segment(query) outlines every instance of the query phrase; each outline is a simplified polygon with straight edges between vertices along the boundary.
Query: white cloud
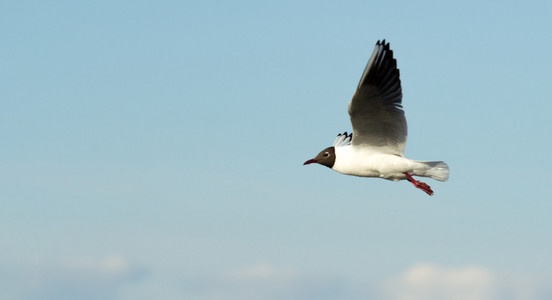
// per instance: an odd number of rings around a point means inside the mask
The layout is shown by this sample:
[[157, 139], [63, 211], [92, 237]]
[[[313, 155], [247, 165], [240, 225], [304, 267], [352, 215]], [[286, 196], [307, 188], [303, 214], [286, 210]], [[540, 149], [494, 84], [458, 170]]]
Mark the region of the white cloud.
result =
[[382, 284], [382, 297], [386, 299], [417, 300], [446, 299], [459, 300], [518, 299], [522, 300], [537, 299], [548, 299], [547, 295], [550, 296], [550, 283], [543, 279], [537, 280], [535, 277], [500, 273], [478, 265], [471, 265], [455, 267], [444, 267], [429, 263], [420, 263], [412, 266], [400, 274]]
[[480, 265], [472, 265], [448, 267], [430, 263], [415, 264], [387, 280], [371, 282], [360, 274], [351, 275], [300, 269], [290, 266], [261, 262], [200, 274], [179, 268], [171, 269], [158, 269], [144, 280], [137, 280], [144, 277], [144, 270], [123, 256], [115, 255], [102, 257], [79, 257], [43, 263], [13, 264], [0, 263], [0, 299], [28, 300], [39, 299], [83, 299], [127, 300], [148, 299], [191, 299], [200, 300], [237, 299], [244, 300], [261, 299], [265, 300], [282, 299], [378, 299], [391, 300], [462, 299], [473, 300], [484, 299], [531, 300], [552, 299], [551, 279], [547, 277], [515, 273], [505, 274]]
[[0, 299], [23, 299], [27, 300], [38, 299], [116, 299], [121, 289], [129, 283], [141, 278], [145, 273], [143, 269], [132, 264], [124, 257], [115, 255], [99, 258], [66, 258], [55, 261], [21, 264], [0, 264]]
[[385, 284], [385, 293], [389, 299], [403, 299], [407, 300], [430, 299], [495, 299], [495, 279], [493, 274], [488, 270], [479, 266], [468, 266], [456, 268], [444, 268], [433, 264], [421, 263], [413, 266], [397, 277], [391, 280]]
[[223, 276], [230, 280], [239, 281], [262, 280], [281, 280], [292, 279], [296, 275], [294, 271], [290, 268], [280, 267], [279, 268], [271, 264], [267, 263], [259, 263], [257, 264], [249, 265], [236, 268], [230, 270], [224, 273]]
[[61, 265], [68, 269], [78, 270], [86, 272], [91, 272], [106, 275], [113, 275], [118, 276], [127, 273], [131, 271], [132, 267], [129, 261], [123, 257], [118, 255], [112, 255], [100, 259], [94, 258], [72, 258], [66, 259], [62, 261]]
[[364, 295], [360, 296], [355, 292], [359, 291], [346, 286], [344, 279], [334, 275], [309, 274], [290, 267], [276, 265], [269, 263], [258, 263], [234, 268], [200, 278], [190, 279], [187, 287], [190, 298], [203, 300], [234, 299], [246, 300], [257, 299], [269, 300], [274, 299], [314, 299], [318, 300], [329, 299], [365, 299]]

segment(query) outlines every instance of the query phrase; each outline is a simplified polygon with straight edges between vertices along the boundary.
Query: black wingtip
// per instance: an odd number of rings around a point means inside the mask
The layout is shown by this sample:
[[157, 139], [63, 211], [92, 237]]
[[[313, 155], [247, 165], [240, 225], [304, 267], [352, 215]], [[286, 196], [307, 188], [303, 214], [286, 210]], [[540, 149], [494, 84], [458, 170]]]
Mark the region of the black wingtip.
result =
[[345, 132], [341, 134], [341, 133], [337, 135], [340, 136], [345, 136], [347, 138], [352, 138], [353, 133], [350, 133], [349, 135], [349, 133], [345, 131]]
[[378, 40], [376, 44], [377, 46], [381, 46], [380, 45], [385, 47], [387, 48], [389, 47], [389, 43], [387, 42], [386, 44], [386, 39], [382, 39], [384, 40]]

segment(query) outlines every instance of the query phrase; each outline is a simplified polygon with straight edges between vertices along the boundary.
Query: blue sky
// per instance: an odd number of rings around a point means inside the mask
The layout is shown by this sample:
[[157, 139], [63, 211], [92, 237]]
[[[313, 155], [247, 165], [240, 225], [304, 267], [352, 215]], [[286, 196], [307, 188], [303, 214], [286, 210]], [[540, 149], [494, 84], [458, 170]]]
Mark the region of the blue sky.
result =
[[[401, 299], [449, 298], [472, 299], [549, 299], [552, 295], [550, 171], [552, 167], [549, 117], [551, 88], [549, 81], [552, 64], [551, 4], [545, 1], [384, 2], [252, 1], [80, 1], [13, 1], [0, 3], [0, 100], [0, 295], [2, 299]], [[449, 182], [426, 180], [436, 192], [432, 198], [407, 183], [345, 176], [319, 166], [302, 167], [302, 163], [332, 143], [337, 133], [351, 130], [346, 108], [377, 39], [389, 40], [400, 68], [409, 134], [405, 155], [416, 160], [445, 160], [452, 168]]]

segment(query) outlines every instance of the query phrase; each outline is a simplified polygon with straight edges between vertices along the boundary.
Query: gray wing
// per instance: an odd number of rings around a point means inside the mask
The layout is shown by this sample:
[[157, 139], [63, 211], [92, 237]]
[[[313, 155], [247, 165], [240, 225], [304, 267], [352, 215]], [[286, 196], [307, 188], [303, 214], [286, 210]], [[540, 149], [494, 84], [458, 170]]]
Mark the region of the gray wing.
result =
[[367, 64], [356, 91], [348, 106], [348, 110], [353, 128], [352, 146], [368, 147], [373, 150], [392, 154], [403, 155], [407, 137], [407, 125], [402, 106], [402, 90], [396, 61], [393, 57], [393, 53], [383, 39], [382, 43], [378, 41], [372, 54]]

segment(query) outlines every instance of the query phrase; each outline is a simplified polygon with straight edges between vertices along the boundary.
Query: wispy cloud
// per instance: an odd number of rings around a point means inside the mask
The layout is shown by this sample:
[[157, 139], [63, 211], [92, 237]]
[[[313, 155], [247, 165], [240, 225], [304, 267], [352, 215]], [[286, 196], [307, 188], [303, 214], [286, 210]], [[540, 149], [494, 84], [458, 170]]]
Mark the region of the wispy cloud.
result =
[[531, 300], [552, 299], [551, 279], [543, 276], [517, 274], [506, 274], [481, 265], [444, 266], [432, 263], [416, 263], [394, 276], [371, 282], [360, 274], [339, 274], [331, 271], [327, 273], [267, 262], [262, 262], [238, 266], [200, 274], [187, 273], [180, 269], [166, 270], [158, 269], [145, 278], [146, 270], [123, 256], [114, 255], [102, 257], [78, 257], [61, 259], [55, 262], [27, 264], [0, 264], [0, 298], [17, 300], [52, 299], [107, 299], [176, 299], [216, 300], [238, 299], [242, 300], [305, 299], [321, 300], [330, 299], [371, 299], [396, 300], [466, 299], [470, 300], [489, 299], [510, 299]]
[[384, 292], [387, 298], [392, 299], [403, 299], [407, 300], [430, 299], [494, 299], [496, 289], [494, 275], [488, 270], [479, 266], [468, 266], [456, 268], [444, 268], [436, 265], [425, 263], [421, 263], [411, 267], [398, 276], [384, 283]]
[[146, 274], [144, 269], [131, 263], [128, 259], [121, 256], [114, 255], [100, 258], [68, 258], [57, 261], [12, 265], [14, 264], [5, 264], [0, 267], [0, 299], [20, 299], [24, 300], [41, 299], [116, 299], [121, 289], [130, 282], [140, 279]]
[[416, 263], [394, 276], [372, 282], [359, 276], [331, 273], [322, 274], [265, 262], [237, 267], [216, 273], [188, 280], [187, 292], [193, 299], [204, 300], [233, 299], [247, 300], [258, 299], [364, 299], [405, 300], [459, 299], [466, 300], [502, 300], [507, 299], [532, 300], [551, 299], [550, 281], [545, 278], [518, 274], [506, 274], [478, 264], [455, 266], [443, 266], [431, 263]]
[[452, 267], [445, 267], [430, 263], [419, 263], [410, 267], [400, 274], [382, 283], [382, 294], [385, 299], [420, 300], [435, 299], [462, 299], [477, 300], [500, 299], [549, 299], [550, 293], [550, 282], [546, 283], [546, 279], [516, 274], [504, 274], [479, 265], [471, 265]]
[[305, 273], [291, 267], [280, 266], [269, 263], [258, 263], [234, 268], [201, 278], [195, 278], [189, 286], [193, 291], [193, 298], [198, 299], [212, 300], [221, 299], [268, 299], [364, 299], [347, 288], [343, 279], [337, 276]]

